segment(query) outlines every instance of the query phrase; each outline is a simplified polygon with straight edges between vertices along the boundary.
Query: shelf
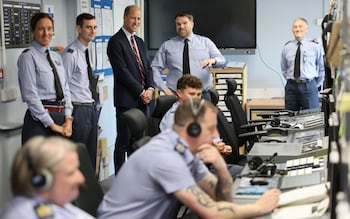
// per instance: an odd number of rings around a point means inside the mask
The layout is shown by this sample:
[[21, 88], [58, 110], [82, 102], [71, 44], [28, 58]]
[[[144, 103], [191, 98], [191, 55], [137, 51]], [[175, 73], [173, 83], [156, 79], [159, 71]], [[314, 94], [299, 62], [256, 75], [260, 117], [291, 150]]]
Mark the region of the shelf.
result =
[[215, 88], [219, 94], [219, 101], [217, 105], [227, 118], [230, 123], [232, 121], [230, 113], [225, 104], [224, 99], [224, 95], [225, 95], [227, 91], [227, 87], [226, 80], [229, 79], [233, 78], [236, 80], [237, 84], [237, 88], [235, 93], [241, 102], [242, 106], [244, 106], [246, 102], [246, 81], [247, 67], [244, 63], [243, 68], [226, 68], [222, 69], [216, 68], [211, 69], [211, 71], [213, 78], [213, 84]]

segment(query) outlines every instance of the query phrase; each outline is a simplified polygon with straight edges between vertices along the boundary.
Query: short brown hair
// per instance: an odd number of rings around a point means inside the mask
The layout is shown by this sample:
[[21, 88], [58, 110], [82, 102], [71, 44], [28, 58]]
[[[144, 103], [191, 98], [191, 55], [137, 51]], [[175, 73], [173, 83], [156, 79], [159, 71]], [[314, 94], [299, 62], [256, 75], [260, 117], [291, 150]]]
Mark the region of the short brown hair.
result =
[[130, 11], [132, 8], [136, 8], [140, 10], [139, 7], [138, 7], [135, 5], [131, 5], [127, 6], [124, 10], [124, 16], [125, 16], [129, 15]]
[[47, 13], [43, 13], [41, 12], [36, 14], [31, 18], [30, 23], [31, 30], [32, 32], [34, 31], [37, 24], [41, 19], [46, 18], [50, 19], [50, 20], [52, 23], [53, 29], [54, 27], [54, 21], [52, 17]]
[[177, 85], [177, 89], [182, 90], [187, 88], [188, 87], [198, 89], [203, 89], [203, 84], [201, 80], [197, 77], [190, 74], [185, 74], [178, 80]]
[[194, 20], [194, 18], [192, 14], [188, 12], [179, 12], [181, 13], [177, 13], [175, 16], [175, 20], [179, 17], [186, 17], [191, 21], [193, 22]]
[[82, 13], [78, 15], [76, 19], [76, 25], [77, 25], [81, 27], [83, 26], [84, 20], [91, 20], [96, 19], [94, 15], [87, 13]]

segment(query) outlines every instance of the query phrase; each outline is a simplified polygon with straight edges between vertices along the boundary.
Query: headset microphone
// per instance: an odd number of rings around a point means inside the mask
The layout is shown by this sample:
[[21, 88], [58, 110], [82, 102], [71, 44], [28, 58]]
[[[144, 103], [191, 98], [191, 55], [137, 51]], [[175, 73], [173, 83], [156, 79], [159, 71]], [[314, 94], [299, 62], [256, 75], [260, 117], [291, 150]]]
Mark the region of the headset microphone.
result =
[[[248, 173], [239, 175], [237, 176], [238, 178], [245, 177], [252, 177], [252, 178], [260, 176], [267, 177], [271, 177], [277, 172], [280, 174], [281, 173], [277, 171], [279, 170], [276, 171], [277, 167], [273, 160], [278, 154], [277, 152], [270, 157], [264, 160], [262, 160], [262, 158], [258, 156], [253, 157], [253, 158], [248, 161], [248, 165], [250, 169], [250, 170]], [[285, 174], [283, 173], [282, 173], [283, 175]]]
[[265, 160], [267, 162], [271, 162], [278, 154], [276, 151], [271, 157]]
[[261, 157], [257, 156], [254, 157], [248, 161], [248, 165], [250, 169], [251, 170], [249, 174], [253, 176], [259, 175], [261, 174], [271, 176], [273, 176], [276, 170], [276, 166], [275, 163], [272, 162], [274, 158], [278, 155], [278, 153], [274, 153], [272, 156], [264, 160]]
[[269, 176], [273, 176], [275, 174], [276, 170], [276, 164], [272, 162], [274, 158], [278, 155], [278, 153], [274, 153], [271, 157], [265, 160], [256, 170], [259, 174], [261, 174]]
[[264, 161], [261, 157], [257, 156], [256, 156], [252, 158], [248, 161], [248, 165], [250, 170], [255, 170], [259, 168], [263, 163], [270, 162], [279, 154], [275, 153], [272, 156], [265, 160]]

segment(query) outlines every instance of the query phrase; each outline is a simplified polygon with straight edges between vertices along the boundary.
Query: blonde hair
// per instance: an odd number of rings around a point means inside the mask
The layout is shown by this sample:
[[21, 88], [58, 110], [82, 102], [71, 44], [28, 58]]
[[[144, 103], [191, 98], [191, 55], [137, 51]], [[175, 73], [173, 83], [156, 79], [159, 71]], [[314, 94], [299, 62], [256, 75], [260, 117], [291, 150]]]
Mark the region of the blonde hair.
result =
[[22, 148], [17, 152], [12, 165], [11, 174], [11, 188], [13, 195], [19, 195], [31, 197], [39, 190], [33, 185], [32, 180], [33, 176], [44, 170], [54, 173], [58, 169], [60, 161], [63, 159], [67, 151], [77, 151], [77, 145], [69, 140], [64, 138], [55, 136], [51, 137], [46, 137], [38, 136], [32, 138], [24, 144]]

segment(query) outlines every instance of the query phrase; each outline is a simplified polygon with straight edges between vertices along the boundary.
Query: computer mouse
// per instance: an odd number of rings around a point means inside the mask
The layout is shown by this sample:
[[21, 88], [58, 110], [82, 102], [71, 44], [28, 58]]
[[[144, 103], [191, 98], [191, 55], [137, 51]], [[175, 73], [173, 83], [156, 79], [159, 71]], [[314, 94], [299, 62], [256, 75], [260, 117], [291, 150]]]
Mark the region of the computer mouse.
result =
[[286, 123], [281, 123], [280, 126], [282, 128], [289, 128], [292, 126], [290, 124]]
[[304, 129], [304, 125], [302, 124], [297, 124], [292, 128], [297, 129]]
[[250, 180], [250, 184], [253, 185], [268, 185], [268, 181], [264, 178], [260, 177], [254, 177], [256, 178], [253, 178]]

